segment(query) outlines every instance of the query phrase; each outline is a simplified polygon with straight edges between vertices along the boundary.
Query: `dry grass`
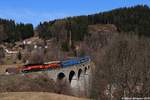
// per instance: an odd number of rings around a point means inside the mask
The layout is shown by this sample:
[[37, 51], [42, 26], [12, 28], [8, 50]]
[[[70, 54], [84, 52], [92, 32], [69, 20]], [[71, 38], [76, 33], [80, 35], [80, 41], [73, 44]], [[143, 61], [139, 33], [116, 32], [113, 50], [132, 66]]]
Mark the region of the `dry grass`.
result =
[[32, 91], [39, 92], [55, 92], [55, 90], [56, 90], [54, 81], [50, 79], [46, 76], [42, 75], [36, 75], [38, 74], [33, 75], [31, 74], [30, 76], [30, 74], [26, 76], [24, 76], [17, 74], [19, 75], [10, 75], [12, 76], [2, 75], [0, 77], [0, 91], [1, 93], [6, 92], [34, 92]]
[[117, 28], [112, 24], [97, 24], [95, 25], [89, 25], [88, 28], [89, 33], [91, 33], [102, 32], [100, 33], [104, 32], [108, 33], [111, 32], [111, 33], [114, 32], [112, 33], [117, 32]]
[[90, 100], [88, 99], [83, 98], [71, 97], [73, 96], [60, 95], [52, 93], [42, 92], [7, 92], [5, 93], [0, 93], [0, 100]]
[[20, 64], [13, 64], [11, 65], [0, 65], [0, 74], [4, 74], [6, 69], [9, 68], [15, 68], [23, 66]]

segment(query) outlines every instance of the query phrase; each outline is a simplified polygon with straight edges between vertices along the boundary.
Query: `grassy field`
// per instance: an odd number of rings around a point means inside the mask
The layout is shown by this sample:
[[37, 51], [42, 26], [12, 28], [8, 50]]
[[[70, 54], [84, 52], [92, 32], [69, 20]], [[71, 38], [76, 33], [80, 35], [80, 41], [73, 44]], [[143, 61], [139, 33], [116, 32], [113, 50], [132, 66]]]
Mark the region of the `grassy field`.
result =
[[52, 93], [42, 92], [7, 92], [5, 93], [0, 93], [0, 100], [88, 100], [90, 99], [80, 98], [70, 96], [62, 95]]

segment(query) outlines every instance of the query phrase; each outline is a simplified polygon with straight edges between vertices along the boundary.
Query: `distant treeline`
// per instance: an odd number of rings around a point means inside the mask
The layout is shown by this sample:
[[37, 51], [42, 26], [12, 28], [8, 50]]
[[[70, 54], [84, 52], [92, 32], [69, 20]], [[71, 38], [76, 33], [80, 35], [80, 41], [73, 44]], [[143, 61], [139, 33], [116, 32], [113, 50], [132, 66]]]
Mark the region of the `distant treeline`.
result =
[[57, 37], [58, 41], [60, 39], [62, 34], [68, 34], [63, 36], [69, 36], [70, 31], [71, 31], [73, 40], [83, 40], [84, 36], [88, 34], [87, 29], [88, 25], [97, 24], [113, 24], [117, 26], [119, 32], [127, 32], [135, 34], [138, 34], [139, 36], [143, 35], [146, 36], [150, 36], [150, 9], [148, 6], [144, 5], [139, 5], [132, 7], [128, 7], [115, 9], [111, 11], [94, 14], [92, 15], [84, 16], [70, 17], [63, 19], [56, 20], [48, 22], [41, 23], [36, 27], [39, 36], [43, 38], [46, 38]]
[[[40, 23], [36, 28], [35, 31], [38, 36], [45, 39], [49, 39], [55, 37], [57, 40], [58, 41], [62, 39], [66, 41], [67, 40], [71, 39], [76, 41], [80, 41], [84, 39], [84, 36], [88, 35], [87, 29], [88, 27], [88, 25], [97, 24], [113, 24], [117, 26], [119, 32], [127, 32], [135, 34], [138, 34], [139, 36], [143, 35], [146, 36], [150, 36], [150, 13], [150, 9], [148, 6], [144, 5], [139, 5], [132, 7], [128, 7], [115, 9], [111, 11], [94, 14], [93, 15], [83, 16], [70, 17], [47, 22]], [[13, 42], [25, 39], [33, 36], [34, 34], [33, 24], [24, 24], [23, 23], [17, 24], [12, 20], [8, 20], [0, 19], [0, 42]], [[70, 35], [71, 32], [71, 37]]]
[[27, 38], [32, 37], [34, 35], [34, 31], [33, 26], [32, 24], [27, 24], [19, 23], [21, 24], [16, 24], [15, 21], [11, 20], [0, 19], [0, 42], [13, 42], [23, 40]]

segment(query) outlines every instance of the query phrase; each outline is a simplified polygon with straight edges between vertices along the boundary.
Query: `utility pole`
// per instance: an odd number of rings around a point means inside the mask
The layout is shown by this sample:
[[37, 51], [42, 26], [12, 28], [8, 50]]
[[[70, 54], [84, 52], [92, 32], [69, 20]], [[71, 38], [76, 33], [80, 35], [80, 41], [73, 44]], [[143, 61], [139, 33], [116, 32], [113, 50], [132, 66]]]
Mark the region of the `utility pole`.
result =
[[72, 38], [71, 29], [69, 32], [69, 45], [71, 49], [72, 46]]
[[71, 26], [71, 22], [72, 21], [68, 20], [68, 39], [69, 45], [69, 49], [71, 49], [72, 45], [72, 37]]

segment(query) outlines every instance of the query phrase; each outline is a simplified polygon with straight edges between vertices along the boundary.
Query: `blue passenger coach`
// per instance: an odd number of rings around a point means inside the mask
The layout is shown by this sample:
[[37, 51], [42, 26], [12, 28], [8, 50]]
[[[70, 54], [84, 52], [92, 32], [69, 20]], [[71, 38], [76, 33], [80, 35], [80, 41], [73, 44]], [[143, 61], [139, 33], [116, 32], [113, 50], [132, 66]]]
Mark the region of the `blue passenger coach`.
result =
[[78, 59], [72, 59], [68, 60], [62, 61], [62, 67], [66, 67], [78, 64], [80, 63]]
[[90, 56], [86, 56], [84, 57], [77, 58], [73, 59], [67, 60], [61, 62], [62, 67], [65, 67], [63, 68], [67, 67], [78, 64], [80, 64], [90, 61]]
[[90, 56], [84, 56], [86, 57], [82, 57], [79, 59], [80, 63], [82, 63], [90, 61]]

